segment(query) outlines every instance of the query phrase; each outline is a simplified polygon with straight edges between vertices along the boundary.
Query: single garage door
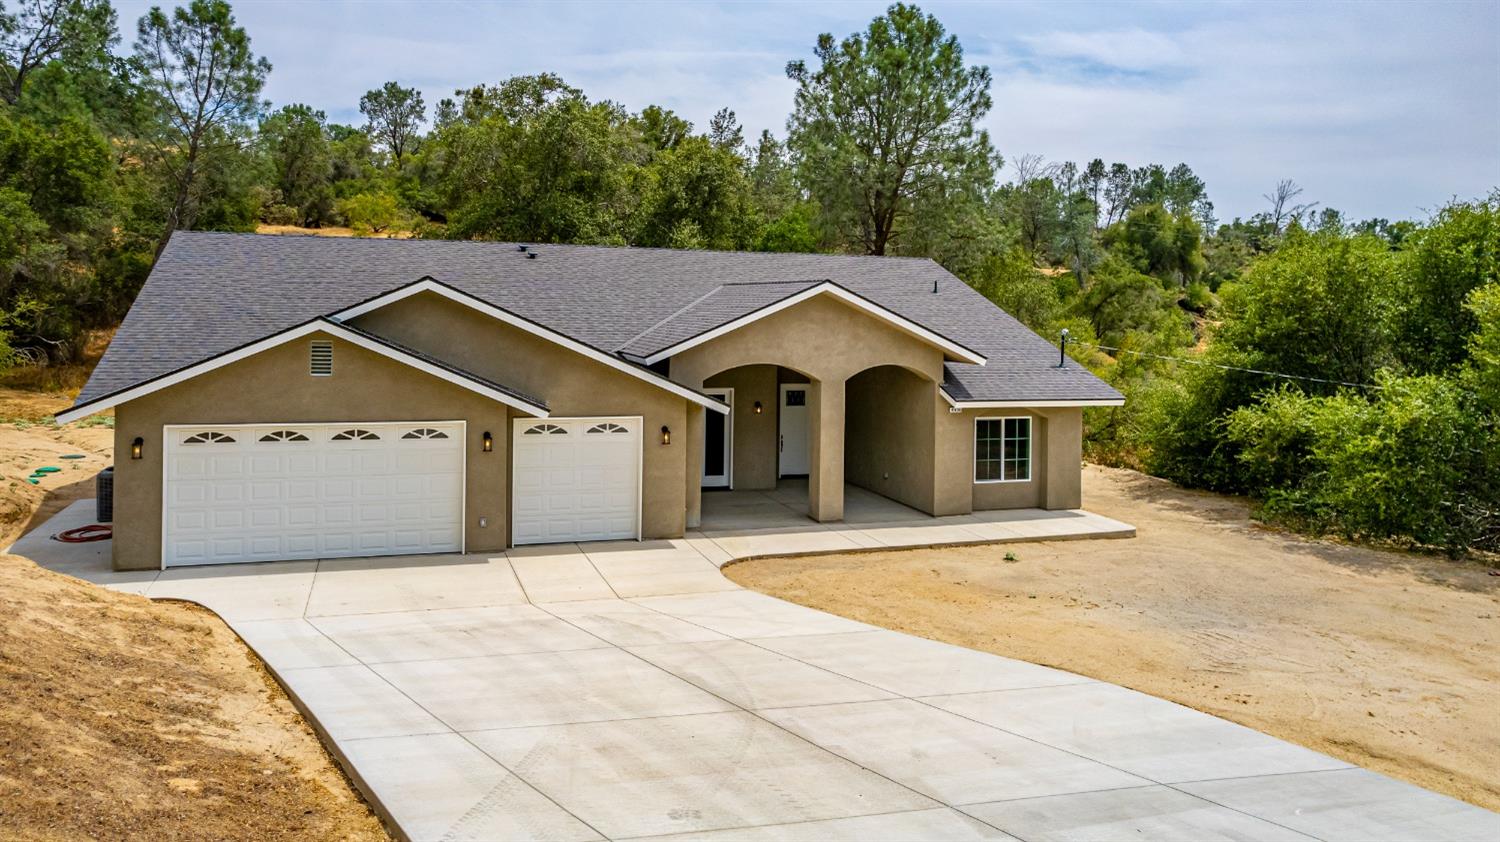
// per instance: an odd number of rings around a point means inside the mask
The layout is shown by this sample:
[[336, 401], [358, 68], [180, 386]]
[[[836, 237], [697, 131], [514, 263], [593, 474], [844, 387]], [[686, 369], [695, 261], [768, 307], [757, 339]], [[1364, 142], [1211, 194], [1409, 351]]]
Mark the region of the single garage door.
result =
[[459, 552], [463, 542], [464, 471], [463, 422], [404, 422], [400, 423], [286, 424], [166, 428], [164, 479], [164, 566], [175, 566], [275, 560]]
[[521, 419], [515, 422], [513, 438], [514, 490], [512, 537], [513, 544], [555, 543], [639, 537], [642, 441], [640, 417], [618, 418], [573, 418]]

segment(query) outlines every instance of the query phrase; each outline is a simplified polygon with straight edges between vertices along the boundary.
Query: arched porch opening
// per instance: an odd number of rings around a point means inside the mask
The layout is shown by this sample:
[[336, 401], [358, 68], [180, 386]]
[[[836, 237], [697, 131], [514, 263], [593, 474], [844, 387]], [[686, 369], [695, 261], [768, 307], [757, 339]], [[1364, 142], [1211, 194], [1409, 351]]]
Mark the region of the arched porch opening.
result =
[[935, 509], [935, 458], [937, 409], [936, 382], [920, 372], [898, 365], [879, 365], [861, 371], [846, 379], [843, 446], [843, 479], [847, 483], [930, 515]]

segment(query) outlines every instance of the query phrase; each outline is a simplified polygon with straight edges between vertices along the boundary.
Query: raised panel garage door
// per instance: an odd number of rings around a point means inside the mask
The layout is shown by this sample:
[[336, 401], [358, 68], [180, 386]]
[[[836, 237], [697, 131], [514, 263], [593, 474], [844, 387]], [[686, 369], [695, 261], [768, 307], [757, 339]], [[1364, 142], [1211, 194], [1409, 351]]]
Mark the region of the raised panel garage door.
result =
[[167, 428], [164, 455], [164, 566], [462, 551], [463, 534], [464, 472], [464, 430], [462, 422], [405, 422], [399, 423], [285, 424]]
[[513, 434], [514, 490], [512, 537], [513, 544], [551, 543], [639, 537], [642, 440], [640, 418], [550, 418], [516, 420]]

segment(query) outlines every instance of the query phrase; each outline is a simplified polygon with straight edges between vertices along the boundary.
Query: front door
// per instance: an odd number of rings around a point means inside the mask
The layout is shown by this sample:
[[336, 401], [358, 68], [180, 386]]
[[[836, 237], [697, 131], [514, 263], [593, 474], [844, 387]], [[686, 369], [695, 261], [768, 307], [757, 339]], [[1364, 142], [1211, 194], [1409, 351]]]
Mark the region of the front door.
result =
[[779, 476], [802, 476], [809, 474], [808, 425], [807, 404], [810, 388], [809, 384], [783, 384], [780, 389], [779, 434]]
[[704, 410], [705, 421], [702, 486], [706, 488], [729, 488], [732, 483], [732, 435], [733, 389], [704, 389], [706, 395], [720, 399], [731, 407], [731, 412], [727, 415], [710, 410]]

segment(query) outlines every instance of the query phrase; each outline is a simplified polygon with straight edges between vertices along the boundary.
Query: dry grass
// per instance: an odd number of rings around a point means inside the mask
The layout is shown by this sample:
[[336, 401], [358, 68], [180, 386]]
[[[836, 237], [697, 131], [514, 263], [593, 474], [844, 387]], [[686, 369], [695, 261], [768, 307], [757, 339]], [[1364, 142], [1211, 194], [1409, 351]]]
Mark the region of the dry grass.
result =
[[858, 620], [1079, 673], [1175, 701], [1490, 809], [1500, 808], [1500, 657], [1500, 581], [1484, 563], [1467, 563], [1302, 538], [1252, 524], [1244, 500], [1185, 490], [1135, 472], [1089, 466], [1085, 472], [1085, 504], [1090, 510], [1136, 525], [1137, 539], [1036, 543], [754, 561], [729, 567], [725, 573], [742, 585]]
[[384, 829], [348, 783], [294, 707], [241, 641], [211, 612], [182, 603], [157, 603], [47, 571], [18, 556], [0, 557], [0, 837], [16, 840], [100, 839], [193, 840], [388, 839]]
[[[255, 232], [261, 234], [318, 236], [329, 237], [354, 237], [359, 236], [349, 227], [329, 226], [314, 228], [286, 225], [259, 224]], [[407, 231], [383, 231], [369, 236], [373, 238], [406, 239], [413, 237], [413, 232]]]

